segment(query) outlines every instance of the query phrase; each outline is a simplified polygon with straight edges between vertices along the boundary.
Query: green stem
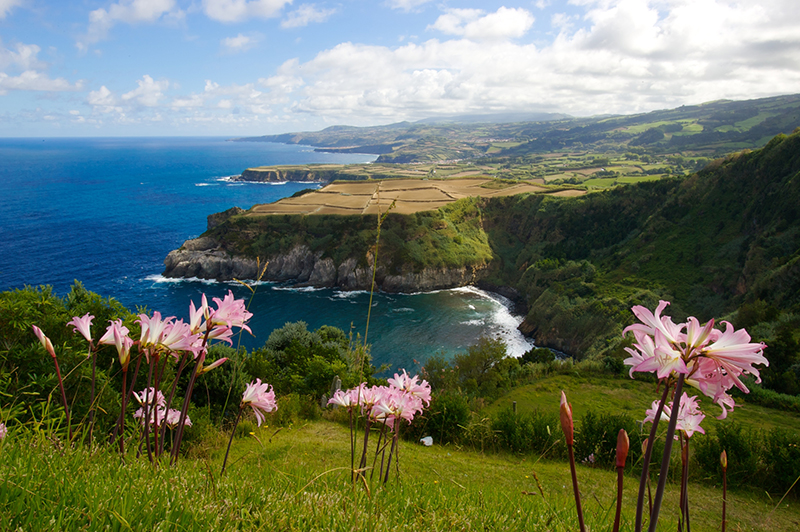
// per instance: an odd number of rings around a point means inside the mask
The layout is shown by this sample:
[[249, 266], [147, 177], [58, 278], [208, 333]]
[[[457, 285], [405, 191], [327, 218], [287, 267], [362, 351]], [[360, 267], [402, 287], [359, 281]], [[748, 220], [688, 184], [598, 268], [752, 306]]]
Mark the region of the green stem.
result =
[[653, 446], [657, 430], [657, 426], [667, 399], [670, 387], [665, 382], [663, 393], [653, 420], [643, 460], [641, 477], [638, 495], [635, 522], [635, 532], [642, 532], [644, 502], [645, 490], [649, 490], [649, 467], [651, 459]]
[[220, 475], [224, 474], [229, 453], [236, 429], [242, 413], [243, 408], [241, 404], [238, 413], [236, 419], [234, 423], [229, 441], [223, 463]]
[[580, 531], [585, 532], [585, 526], [584, 522], [580, 495], [577, 478], [573, 445], [568, 445], [569, 458], [574, 495], [578, 517]]
[[654, 498], [652, 514], [648, 530], [651, 532], [655, 532], [662, 502], [668, 473], [673, 441], [676, 428], [684, 379], [684, 374], [679, 375], [675, 391], [671, 415], [666, 435], [666, 438], [659, 476], [659, 480]]

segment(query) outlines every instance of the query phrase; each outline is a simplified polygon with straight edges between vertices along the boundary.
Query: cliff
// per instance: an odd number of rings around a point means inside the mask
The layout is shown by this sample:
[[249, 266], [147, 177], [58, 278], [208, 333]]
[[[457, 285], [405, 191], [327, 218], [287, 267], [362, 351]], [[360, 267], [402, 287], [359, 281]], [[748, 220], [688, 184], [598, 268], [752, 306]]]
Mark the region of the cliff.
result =
[[[374, 263], [376, 220], [371, 216], [318, 215], [314, 216], [293, 215], [249, 216], [242, 210], [232, 209], [209, 217], [209, 229], [199, 238], [187, 241], [180, 249], [172, 251], [165, 260], [164, 276], [223, 280], [259, 278], [258, 264], [268, 263], [262, 279], [273, 281], [291, 281], [302, 286], [336, 287], [348, 290], [370, 289]], [[474, 198], [466, 198], [435, 211], [426, 211], [408, 215], [390, 214], [382, 227], [376, 283], [379, 289], [391, 292], [412, 292], [457, 287], [475, 283], [484, 276], [492, 255], [481, 226], [480, 207]]]
[[[625, 356], [621, 329], [632, 321], [630, 307], [639, 304], [653, 309], [661, 298], [672, 302], [670, 313], [678, 322], [693, 314], [703, 321], [712, 318], [748, 321], [767, 343], [783, 321], [800, 324], [800, 132], [777, 136], [762, 149], [718, 160], [696, 175], [619, 187], [571, 199], [532, 194], [492, 198], [465, 198], [435, 210], [406, 215], [390, 213], [382, 225], [376, 280], [381, 290], [411, 292], [479, 283], [516, 288], [529, 310], [520, 330], [535, 337], [538, 345], [550, 346], [575, 356]], [[358, 215], [287, 215], [253, 216], [233, 211], [222, 221], [166, 258], [166, 277], [256, 278], [256, 257], [270, 261], [264, 278], [310, 285], [368, 289], [375, 250], [375, 217]]]

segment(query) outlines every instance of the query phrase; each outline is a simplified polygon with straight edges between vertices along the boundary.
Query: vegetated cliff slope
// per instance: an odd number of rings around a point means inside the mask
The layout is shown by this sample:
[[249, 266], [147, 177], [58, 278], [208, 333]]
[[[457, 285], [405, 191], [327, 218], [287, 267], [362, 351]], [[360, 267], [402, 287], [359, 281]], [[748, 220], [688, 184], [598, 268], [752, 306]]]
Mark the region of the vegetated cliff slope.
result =
[[[750, 317], [751, 322], [786, 320], [800, 312], [800, 132], [775, 137], [763, 149], [717, 161], [693, 176], [627, 186], [576, 198], [561, 198], [527, 195], [488, 199], [466, 198], [435, 211], [406, 215], [390, 214], [382, 228], [377, 280], [383, 290], [413, 291], [467, 284], [481, 279], [493, 285], [516, 287], [530, 308], [522, 328], [542, 345], [554, 347], [576, 356], [622, 354], [621, 329], [632, 321], [630, 308], [634, 303], [654, 307], [660, 298], [674, 302], [669, 312], [679, 320], [692, 313], [702, 321], [727, 315], [734, 317], [741, 306], [772, 309]], [[368, 289], [374, 255], [376, 219], [372, 216], [289, 216], [247, 217], [234, 214], [167, 258], [165, 275], [219, 278], [255, 278], [256, 257], [270, 259], [266, 279], [293, 279], [307, 284]]]
[[[376, 239], [377, 218], [373, 216], [315, 215], [297, 215], [242, 216], [232, 211], [228, 220], [212, 227], [198, 239], [186, 242], [181, 249], [171, 252], [165, 261], [167, 276], [226, 279], [237, 278], [253, 279], [259, 276], [258, 265], [268, 261], [263, 278], [271, 280], [292, 280], [302, 284], [358, 289], [369, 289], [372, 279]], [[465, 198], [437, 210], [405, 215], [390, 213], [384, 223], [381, 234], [376, 280], [378, 288], [388, 291], [410, 292], [460, 286], [477, 282], [492, 256], [482, 225], [479, 201], [474, 198]]]
[[660, 298], [674, 302], [669, 312], [680, 320], [690, 313], [703, 321], [724, 316], [738, 318], [736, 311], [744, 304], [772, 308], [757, 319], [786, 320], [800, 309], [800, 132], [788, 136], [778, 135], [761, 150], [733, 155], [692, 176], [620, 188], [569, 200], [535, 197], [513, 197], [494, 200], [484, 208], [485, 225], [495, 257], [488, 277], [493, 283], [515, 285], [527, 298], [530, 310], [522, 328], [542, 343], [576, 354], [621, 353], [621, 327], [631, 322], [630, 305], [638, 303], [653, 307]]

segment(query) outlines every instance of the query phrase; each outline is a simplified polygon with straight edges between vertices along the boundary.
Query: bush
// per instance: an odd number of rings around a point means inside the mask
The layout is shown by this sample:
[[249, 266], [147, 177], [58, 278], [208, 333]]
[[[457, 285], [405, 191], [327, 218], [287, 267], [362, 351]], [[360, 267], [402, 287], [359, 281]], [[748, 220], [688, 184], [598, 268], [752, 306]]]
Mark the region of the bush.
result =
[[498, 442], [501, 447], [514, 452], [535, 453], [545, 457], [555, 457], [563, 454], [564, 445], [561, 437], [560, 424], [558, 416], [544, 414], [538, 411], [527, 413], [515, 413], [510, 407], [500, 411], [492, 421], [492, 429], [497, 435]]
[[630, 444], [627, 465], [636, 462], [641, 453], [641, 447], [643, 436], [636, 421], [627, 414], [616, 415], [610, 414], [602, 414], [598, 415], [589, 410], [583, 417], [576, 429], [574, 448], [576, 461], [583, 461], [593, 454], [595, 464], [614, 467], [616, 455], [616, 447], [619, 430], [623, 429], [628, 433]]
[[764, 435], [762, 450], [762, 458], [765, 474], [759, 477], [763, 480], [763, 487], [773, 492], [786, 492], [800, 477], [800, 436], [781, 429], [774, 429]]
[[416, 418], [405, 432], [407, 438], [416, 441], [425, 436], [432, 436], [435, 442], [441, 444], [459, 442], [462, 434], [469, 421], [470, 411], [467, 398], [462, 394], [456, 391], [448, 391], [433, 396], [430, 406], [421, 415]]
[[722, 478], [720, 462], [721, 451], [726, 450], [728, 462], [728, 471], [727, 475], [729, 486], [743, 486], [749, 484], [761, 484], [758, 474], [759, 469], [758, 460], [762, 450], [762, 442], [758, 434], [751, 430], [744, 429], [739, 423], [720, 424], [713, 435], [709, 434], [704, 438], [697, 440], [695, 457], [701, 468], [713, 478], [721, 482]]

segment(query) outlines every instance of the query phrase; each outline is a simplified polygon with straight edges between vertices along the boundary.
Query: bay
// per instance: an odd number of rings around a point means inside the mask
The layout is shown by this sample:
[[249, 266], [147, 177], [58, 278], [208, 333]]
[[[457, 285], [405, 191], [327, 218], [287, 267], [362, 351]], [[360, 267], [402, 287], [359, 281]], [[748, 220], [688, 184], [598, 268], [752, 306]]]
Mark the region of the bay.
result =
[[[218, 283], [194, 280], [174, 281], [161, 278], [165, 254], [205, 231], [207, 215], [236, 206], [247, 208], [255, 204], [276, 201], [310, 185], [297, 183], [265, 184], [229, 182], [226, 178], [248, 167], [279, 164], [371, 162], [371, 155], [317, 153], [311, 147], [268, 143], [230, 142], [223, 138], [86, 138], [0, 139], [0, 290], [49, 284], [62, 296], [77, 279], [88, 289], [117, 299], [130, 308], [142, 307], [186, 318], [190, 299], [198, 301], [201, 293], [220, 298], [230, 289], [239, 297], [250, 297], [250, 290], [235, 283]], [[504, 298], [472, 288], [418, 294], [375, 294], [368, 338], [376, 365], [386, 364], [416, 370], [434, 352], [451, 355], [474, 343], [482, 335], [499, 336], [508, 343], [511, 354], [519, 355], [532, 345], [515, 330], [520, 318], [513, 317]], [[369, 293], [302, 289], [261, 282], [250, 304], [254, 337], [244, 336], [241, 342], [249, 348], [261, 346], [272, 330], [290, 321], [304, 320], [312, 329], [327, 323], [364, 336]]]

